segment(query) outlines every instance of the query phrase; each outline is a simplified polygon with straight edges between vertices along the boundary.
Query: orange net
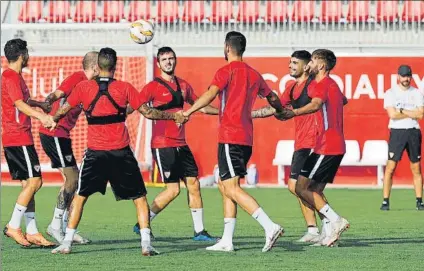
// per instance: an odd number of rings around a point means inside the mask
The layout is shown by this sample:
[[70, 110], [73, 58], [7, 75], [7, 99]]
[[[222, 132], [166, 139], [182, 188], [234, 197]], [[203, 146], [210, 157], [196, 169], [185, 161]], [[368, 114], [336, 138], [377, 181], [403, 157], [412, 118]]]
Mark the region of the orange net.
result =
[[[23, 72], [24, 79], [30, 91], [32, 99], [39, 100], [44, 100], [49, 93], [55, 90], [64, 79], [73, 73], [82, 69], [82, 57], [66, 56], [58, 56], [54, 57], [30, 57], [29, 66]], [[140, 90], [146, 83], [146, 62], [144, 57], [119, 57], [115, 77], [118, 79], [130, 82], [136, 89]], [[140, 151], [135, 155], [140, 164], [144, 164], [144, 125], [140, 125], [140, 114], [136, 112], [128, 116], [126, 124], [129, 132], [131, 143], [131, 148], [135, 151], [137, 146]], [[86, 146], [87, 128], [87, 123], [84, 114], [81, 114], [74, 129], [71, 132], [72, 145], [74, 153], [78, 163], [80, 163]], [[50, 160], [42, 149], [39, 137], [39, 132], [40, 122], [36, 120], [32, 120], [32, 132], [34, 137], [35, 145], [40, 161], [41, 165], [50, 165]], [[2, 71], [7, 68], [7, 60], [2, 56], [1, 61]], [[1, 164], [6, 163], [3, 150], [1, 151]], [[137, 145], [137, 138], [139, 140]]]

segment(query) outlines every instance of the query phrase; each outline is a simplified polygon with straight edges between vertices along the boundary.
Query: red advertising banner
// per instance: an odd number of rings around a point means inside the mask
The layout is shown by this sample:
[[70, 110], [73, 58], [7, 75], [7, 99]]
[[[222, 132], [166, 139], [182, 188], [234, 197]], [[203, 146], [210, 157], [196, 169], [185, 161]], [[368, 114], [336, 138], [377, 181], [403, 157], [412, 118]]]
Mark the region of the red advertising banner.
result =
[[[411, 66], [413, 71], [413, 85], [424, 90], [424, 58], [386, 57], [339, 57], [332, 76], [337, 82], [349, 100], [349, 104], [345, 108], [345, 139], [350, 140], [357, 140], [362, 151], [364, 141], [369, 140], [388, 140], [388, 117], [383, 107], [383, 98], [384, 92], [396, 84], [398, 65], [407, 64]], [[254, 142], [253, 153], [250, 163], [256, 164], [259, 172], [260, 183], [277, 183], [277, 168], [271, 164], [274, 158], [277, 142], [283, 139], [294, 139], [294, 129], [293, 120], [282, 122], [278, 121], [273, 118], [254, 120]], [[201, 175], [212, 174], [214, 166], [217, 162], [217, 135], [218, 121], [216, 117], [199, 114], [193, 116], [187, 127], [187, 139], [198, 163]], [[210, 83], [217, 69], [226, 64], [224, 58], [196, 58], [183, 57], [178, 58], [177, 75], [189, 81], [198, 95], [204, 92]], [[268, 58], [246, 58], [245, 61], [260, 72], [272, 89], [282, 93], [288, 81], [293, 80], [288, 74], [289, 58], [272, 57]], [[376, 182], [376, 167], [340, 167], [335, 183], [343, 183], [368, 184]], [[404, 154], [394, 176], [394, 184], [412, 184], [412, 176], [409, 169], [409, 161]], [[266, 101], [258, 99], [255, 105], [256, 108], [266, 105]], [[213, 104], [217, 105], [216, 99]]]

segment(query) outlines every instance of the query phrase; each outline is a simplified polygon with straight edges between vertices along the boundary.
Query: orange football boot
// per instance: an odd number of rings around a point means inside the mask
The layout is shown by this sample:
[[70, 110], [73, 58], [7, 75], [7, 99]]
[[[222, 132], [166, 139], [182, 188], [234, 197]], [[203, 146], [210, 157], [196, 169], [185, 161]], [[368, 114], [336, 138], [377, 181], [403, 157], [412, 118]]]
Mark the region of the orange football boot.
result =
[[6, 236], [15, 240], [15, 242], [22, 246], [27, 247], [31, 246], [31, 244], [25, 237], [20, 228], [16, 229], [13, 229], [8, 226], [10, 225], [6, 225], [3, 231], [5, 236]]

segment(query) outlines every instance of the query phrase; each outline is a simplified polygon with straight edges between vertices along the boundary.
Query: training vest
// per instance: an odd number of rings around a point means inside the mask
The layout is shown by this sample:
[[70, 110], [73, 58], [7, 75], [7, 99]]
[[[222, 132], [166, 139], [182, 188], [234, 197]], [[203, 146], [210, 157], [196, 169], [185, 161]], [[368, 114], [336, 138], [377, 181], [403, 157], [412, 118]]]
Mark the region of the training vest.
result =
[[168, 85], [165, 81], [158, 77], [157, 77], [153, 80], [155, 81], [162, 85], [166, 87], [172, 96], [172, 100], [168, 103], [153, 108], [164, 111], [165, 110], [172, 109], [176, 108], [183, 109], [184, 104], [184, 100], [180, 86], [177, 78], [175, 76], [175, 81], [177, 86], [177, 90], [176, 91], [172, 89], [172, 87]]
[[[109, 85], [116, 79], [105, 77], [100, 77], [96, 79], [96, 81], [99, 87], [99, 91], [92, 102], [90, 104], [88, 108], [85, 112], [88, 124], [89, 125], [104, 125], [109, 124], [120, 123], [125, 122], [126, 118], [126, 107], [120, 107], [113, 99], [108, 91]], [[92, 113], [96, 104], [101, 96], [106, 96], [112, 104], [117, 110], [118, 112], [115, 114], [104, 116], [93, 116]]]
[[308, 87], [314, 78], [310, 76], [309, 76], [301, 93], [299, 97], [295, 100], [293, 97], [293, 93], [295, 88], [297, 84], [294, 84], [292, 88], [291, 87], [290, 96], [291, 104], [294, 110], [302, 107], [310, 103], [312, 99], [308, 96]]

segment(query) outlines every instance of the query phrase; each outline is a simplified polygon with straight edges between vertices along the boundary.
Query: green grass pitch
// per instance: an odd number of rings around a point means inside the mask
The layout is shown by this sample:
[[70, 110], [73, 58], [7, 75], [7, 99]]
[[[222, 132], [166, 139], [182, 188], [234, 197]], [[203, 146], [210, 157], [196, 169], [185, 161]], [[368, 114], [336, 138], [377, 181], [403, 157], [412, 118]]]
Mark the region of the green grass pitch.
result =
[[[109, 188], [105, 197], [97, 193], [88, 200], [79, 229], [83, 235], [93, 240], [93, 244], [82, 246], [74, 245], [72, 255], [51, 255], [49, 249], [32, 248], [22, 249], [10, 239], [3, 237], [1, 247], [2, 269], [7, 271], [54, 270], [189, 270], [199, 271], [204, 270], [340, 270], [423, 270], [424, 244], [424, 212], [416, 212], [414, 194], [412, 190], [394, 190], [391, 200], [391, 212], [380, 212], [381, 191], [375, 190], [332, 189], [326, 193], [334, 209], [350, 221], [352, 227], [343, 235], [338, 248], [312, 247], [294, 242], [304, 233], [305, 227], [296, 199], [285, 189], [248, 189], [273, 220], [281, 224], [285, 229], [286, 233], [277, 243], [275, 248], [269, 253], [262, 253], [261, 249], [264, 244], [264, 234], [258, 223], [239, 208], [234, 243], [237, 250], [233, 253], [209, 252], [203, 249], [211, 243], [192, 241], [193, 229], [184, 189], [178, 198], [152, 222], [152, 227], [157, 239], [153, 244], [162, 254], [155, 257], [141, 257], [140, 238], [131, 231], [135, 221], [135, 209], [132, 203], [127, 201], [116, 202]], [[223, 228], [222, 204], [218, 189], [202, 189], [206, 229], [215, 236], [221, 236]], [[36, 196], [38, 228], [44, 232], [52, 216], [58, 187], [44, 187]], [[1, 187], [1, 222], [2, 228], [9, 219], [20, 187]], [[149, 188], [148, 198], [150, 203], [160, 190], [156, 188]]]

